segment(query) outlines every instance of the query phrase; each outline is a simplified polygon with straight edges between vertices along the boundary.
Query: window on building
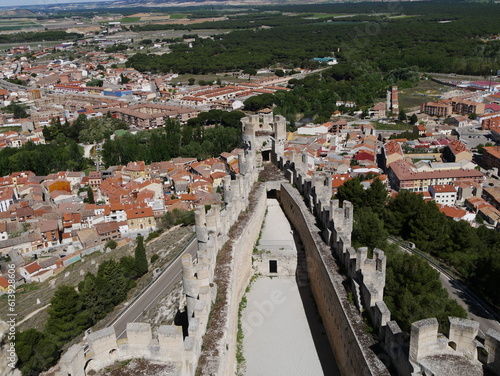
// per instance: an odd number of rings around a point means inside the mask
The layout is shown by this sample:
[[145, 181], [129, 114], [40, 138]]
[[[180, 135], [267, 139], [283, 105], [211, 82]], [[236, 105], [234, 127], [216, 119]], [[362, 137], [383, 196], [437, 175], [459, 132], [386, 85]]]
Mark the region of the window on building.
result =
[[277, 273], [277, 260], [269, 260], [269, 272], [272, 273]]

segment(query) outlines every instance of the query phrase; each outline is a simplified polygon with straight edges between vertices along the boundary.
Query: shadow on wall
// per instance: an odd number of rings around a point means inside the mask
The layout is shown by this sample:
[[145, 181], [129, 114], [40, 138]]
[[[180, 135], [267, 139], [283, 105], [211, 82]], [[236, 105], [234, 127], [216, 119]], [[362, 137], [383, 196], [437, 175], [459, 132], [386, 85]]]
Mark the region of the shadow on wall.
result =
[[331, 347], [320, 315], [310, 287], [307, 271], [307, 262], [304, 248], [297, 233], [294, 228], [294, 239], [297, 251], [297, 263], [296, 280], [300, 296], [304, 309], [309, 327], [321, 365], [324, 375], [339, 376], [341, 375], [334, 355]]

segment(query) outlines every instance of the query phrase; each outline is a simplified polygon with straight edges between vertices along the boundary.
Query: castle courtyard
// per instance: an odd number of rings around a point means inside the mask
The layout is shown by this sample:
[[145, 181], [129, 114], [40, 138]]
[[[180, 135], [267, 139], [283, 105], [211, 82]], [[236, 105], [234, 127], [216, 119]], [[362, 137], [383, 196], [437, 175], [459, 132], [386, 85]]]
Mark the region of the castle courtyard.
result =
[[[244, 374], [253, 376], [280, 375], [340, 375], [325, 332], [314, 303], [304, 270], [305, 265], [297, 265], [305, 262], [304, 257], [300, 255], [302, 249], [300, 244], [295, 243], [294, 235], [289, 223], [277, 201], [268, 199], [267, 213], [259, 242], [257, 247], [267, 261], [276, 261], [277, 272], [265, 273], [261, 263], [261, 275], [252, 284], [246, 295], [247, 305], [242, 313], [241, 322], [244, 334], [243, 345], [243, 355], [245, 359]], [[286, 275], [292, 271], [294, 275]], [[290, 265], [293, 261], [295, 265]]]

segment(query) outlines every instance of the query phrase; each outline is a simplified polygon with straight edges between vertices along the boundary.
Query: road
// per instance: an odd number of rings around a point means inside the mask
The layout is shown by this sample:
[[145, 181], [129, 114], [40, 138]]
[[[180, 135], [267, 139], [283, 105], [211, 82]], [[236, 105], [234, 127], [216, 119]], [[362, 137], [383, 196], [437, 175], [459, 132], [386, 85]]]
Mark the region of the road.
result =
[[451, 279], [440, 271], [440, 279], [443, 285], [447, 290], [450, 297], [456, 300], [467, 312], [469, 318], [479, 322], [480, 326], [480, 331], [479, 336], [483, 339], [485, 334], [490, 328], [500, 332], [500, 326], [499, 322], [494, 320], [489, 309], [480, 302], [468, 290], [462, 283], [454, 279]]
[[490, 328], [495, 330], [500, 331], [500, 323], [495, 319], [499, 317], [488, 305], [468, 289], [464, 284], [457, 280], [445, 270], [418, 252], [416, 252], [395, 238], [391, 238], [390, 240], [399, 244], [401, 249], [406, 252], [412, 254], [422, 257], [428, 262], [430, 266], [437, 270], [440, 274], [440, 279], [443, 286], [448, 292], [449, 296], [457, 301], [466, 311], [469, 318], [480, 323], [479, 332], [479, 337], [484, 338], [486, 333]]
[[3, 88], [7, 90], [12, 91], [25, 90], [30, 88], [26, 86], [17, 85], [2, 79], [0, 79], [0, 88]]
[[160, 301], [165, 296], [170, 293], [174, 285], [182, 279], [182, 265], [181, 261], [182, 255], [188, 253], [194, 256], [198, 248], [195, 237], [182, 252], [162, 271], [160, 275], [137, 296], [128, 306], [123, 309], [121, 313], [110, 322], [107, 326], [112, 326], [115, 330], [118, 339], [124, 338], [127, 323], [134, 322], [140, 318], [143, 312]]

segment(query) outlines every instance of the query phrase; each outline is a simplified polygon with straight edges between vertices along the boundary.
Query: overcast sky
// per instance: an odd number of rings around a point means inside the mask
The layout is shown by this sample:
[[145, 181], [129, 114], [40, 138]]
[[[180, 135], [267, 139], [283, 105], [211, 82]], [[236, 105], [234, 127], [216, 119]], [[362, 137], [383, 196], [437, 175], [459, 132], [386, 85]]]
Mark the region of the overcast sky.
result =
[[[19, 6], [34, 5], [59, 4], [68, 3], [87, 2], [91, 2], [88, 0], [0, 0], [0, 7]], [[91, 0], [94, 2], [103, 2], [108, 0]]]

